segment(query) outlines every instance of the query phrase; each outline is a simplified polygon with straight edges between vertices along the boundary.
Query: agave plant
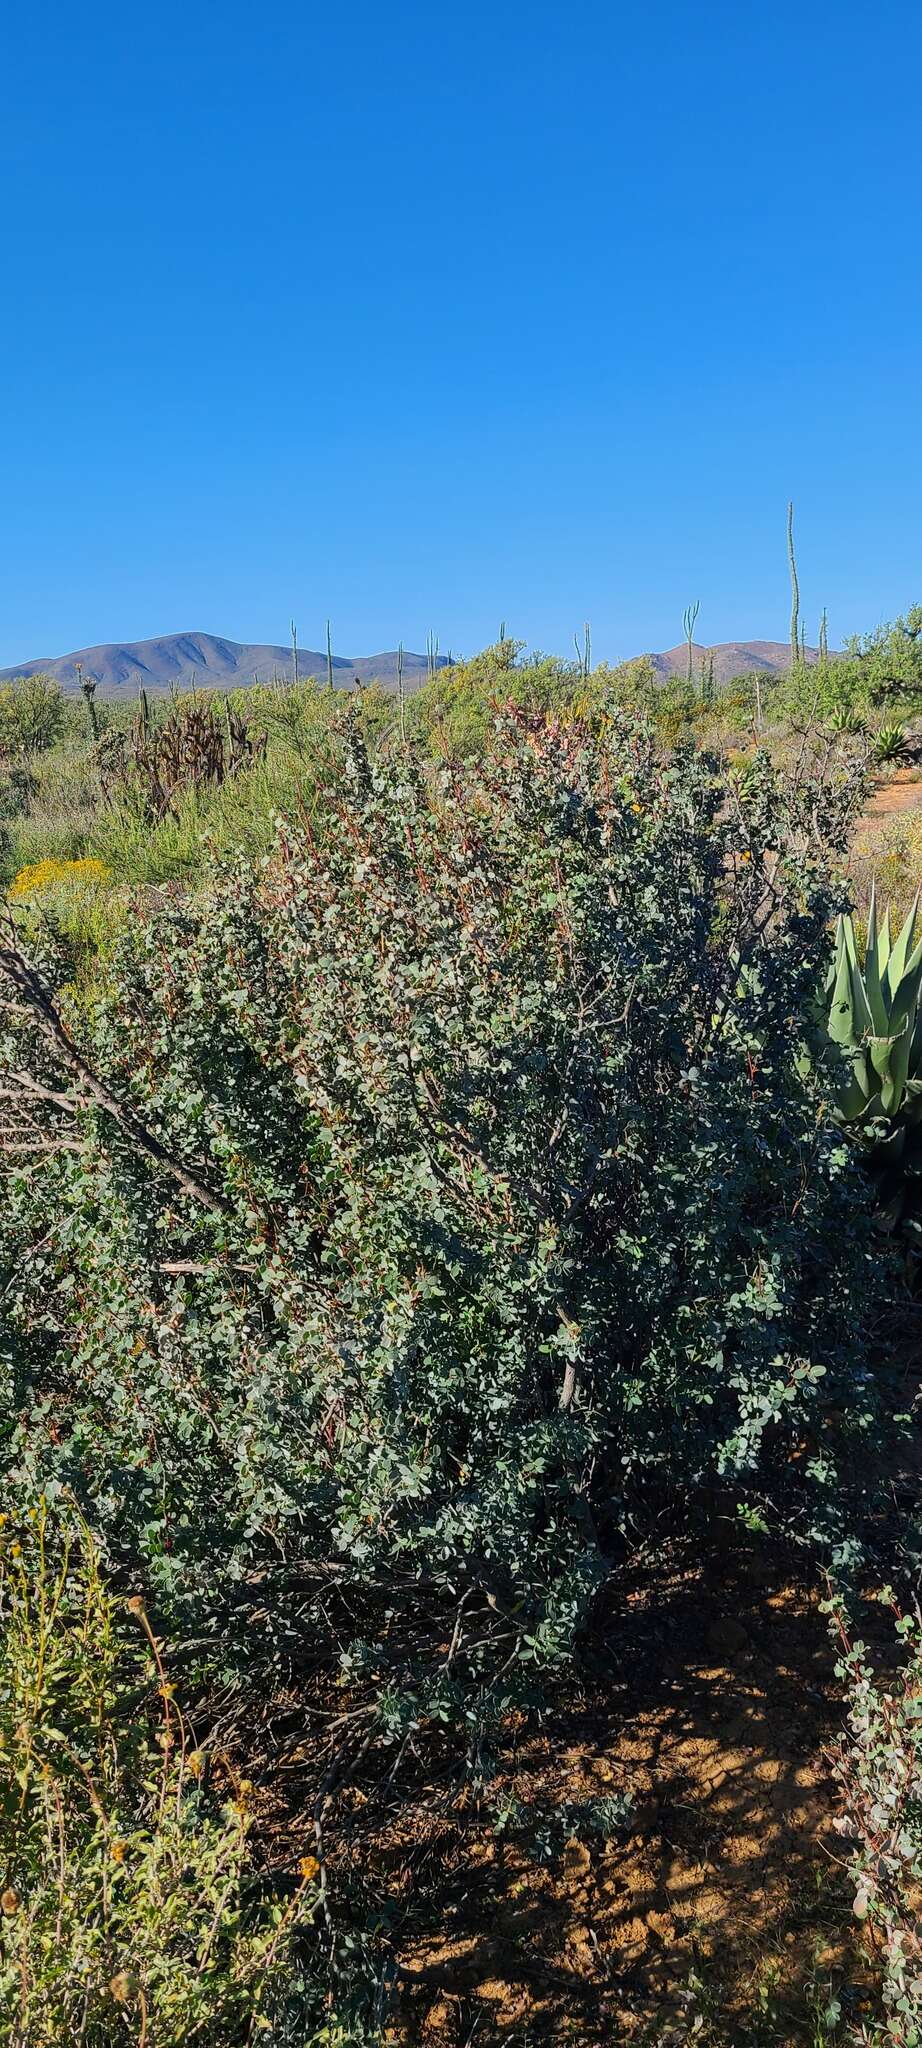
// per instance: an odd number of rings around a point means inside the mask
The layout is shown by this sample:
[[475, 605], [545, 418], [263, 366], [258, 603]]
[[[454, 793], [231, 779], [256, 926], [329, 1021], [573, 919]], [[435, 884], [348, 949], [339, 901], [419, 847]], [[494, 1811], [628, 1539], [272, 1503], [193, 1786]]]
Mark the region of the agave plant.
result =
[[829, 730], [837, 736], [851, 737], [863, 734], [866, 729], [866, 722], [861, 712], [853, 707], [839, 705], [833, 711], [828, 722]]
[[898, 935], [892, 938], [889, 908], [878, 923], [876, 897], [872, 890], [864, 959], [860, 960], [852, 916], [839, 917], [834, 956], [825, 985], [824, 1020], [826, 1035], [845, 1065], [836, 1089], [836, 1114], [865, 1146], [867, 1163], [877, 1184], [881, 1220], [888, 1228], [907, 1227], [922, 1239], [922, 1220], [913, 1213], [922, 1201], [922, 940], [914, 943], [919, 905], [918, 895]]
[[881, 725], [873, 738], [871, 749], [872, 759], [879, 765], [885, 765], [905, 758], [908, 751], [908, 741], [905, 727], [896, 721]]

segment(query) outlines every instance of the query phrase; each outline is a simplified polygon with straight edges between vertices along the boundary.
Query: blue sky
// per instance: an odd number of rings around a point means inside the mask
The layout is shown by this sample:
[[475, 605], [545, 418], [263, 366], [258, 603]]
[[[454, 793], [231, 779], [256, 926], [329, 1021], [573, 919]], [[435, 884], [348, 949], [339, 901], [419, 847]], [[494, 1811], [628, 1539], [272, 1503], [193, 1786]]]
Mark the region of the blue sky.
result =
[[284, 640], [293, 614], [303, 646], [321, 646], [329, 614], [338, 651], [357, 655], [438, 632], [442, 646], [469, 652], [506, 629], [540, 647], [566, 650], [586, 617], [598, 657], [675, 644], [687, 600], [700, 597], [700, 639], [787, 635], [786, 500], [795, 498], [807, 632], [826, 603], [835, 640], [922, 598], [922, 152], [917, 125], [922, 16], [916, 0], [752, 5], [471, 0], [451, 11], [402, 0], [335, 8], [282, 2], [26, 8], [21, 0], [4, 24], [0, 134], [0, 355], [5, 483], [0, 514], [0, 662], [193, 627], [247, 639]]

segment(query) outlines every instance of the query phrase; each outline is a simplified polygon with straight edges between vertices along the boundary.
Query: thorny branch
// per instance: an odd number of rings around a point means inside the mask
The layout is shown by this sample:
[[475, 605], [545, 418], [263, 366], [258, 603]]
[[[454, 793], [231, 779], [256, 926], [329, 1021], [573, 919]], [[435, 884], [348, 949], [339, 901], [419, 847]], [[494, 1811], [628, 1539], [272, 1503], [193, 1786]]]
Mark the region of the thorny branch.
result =
[[[182, 1164], [136, 1114], [113, 1092], [88, 1063], [72, 1037], [40, 975], [16, 942], [15, 928], [9, 918], [7, 942], [0, 946], [0, 978], [11, 984], [19, 999], [19, 1007], [24, 1006], [77, 1082], [83, 1096], [106, 1112], [134, 1145], [174, 1179], [194, 1200], [214, 1213], [233, 1214], [231, 1202], [209, 1189], [199, 1176]], [[68, 1097], [50, 1091], [28, 1076], [23, 1077], [24, 1090], [70, 1109], [80, 1106]]]

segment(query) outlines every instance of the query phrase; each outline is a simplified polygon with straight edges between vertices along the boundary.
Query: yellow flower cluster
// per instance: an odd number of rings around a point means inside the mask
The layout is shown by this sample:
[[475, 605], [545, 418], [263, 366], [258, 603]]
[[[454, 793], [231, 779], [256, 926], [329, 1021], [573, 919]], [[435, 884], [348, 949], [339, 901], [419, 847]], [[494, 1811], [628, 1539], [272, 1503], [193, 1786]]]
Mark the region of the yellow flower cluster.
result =
[[109, 871], [100, 860], [92, 858], [61, 860], [48, 857], [22, 868], [15, 877], [8, 892], [10, 900], [19, 900], [33, 895], [49, 887], [74, 884], [99, 888], [109, 879]]

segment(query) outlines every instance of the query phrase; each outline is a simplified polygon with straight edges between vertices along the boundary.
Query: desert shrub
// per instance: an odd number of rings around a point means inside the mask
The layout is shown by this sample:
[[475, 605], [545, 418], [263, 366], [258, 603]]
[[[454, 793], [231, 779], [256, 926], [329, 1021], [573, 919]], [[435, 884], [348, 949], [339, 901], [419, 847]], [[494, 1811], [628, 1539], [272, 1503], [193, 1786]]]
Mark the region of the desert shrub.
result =
[[35, 782], [34, 802], [38, 807], [57, 812], [69, 812], [85, 820], [99, 802], [100, 788], [95, 749], [70, 737], [66, 738], [35, 760], [32, 767]]
[[496, 726], [497, 710], [511, 704], [531, 714], [599, 720], [610, 707], [647, 712], [658, 698], [650, 662], [645, 657], [613, 669], [603, 664], [587, 673], [581, 663], [535, 653], [522, 659], [526, 643], [504, 638], [467, 662], [456, 662], [438, 671], [412, 698], [407, 709], [407, 724], [436, 759], [474, 760], [490, 750]]
[[65, 720], [65, 702], [60, 688], [52, 678], [40, 674], [0, 684], [0, 751], [13, 758], [43, 753], [61, 737]]
[[276, 746], [263, 758], [241, 769], [214, 788], [178, 790], [169, 813], [152, 825], [141, 806], [124, 797], [100, 807], [86, 842], [119, 881], [141, 884], [193, 881], [207, 871], [241, 854], [251, 861], [261, 859], [271, 848], [281, 818], [314, 815], [340, 770], [332, 752], [322, 760]]
[[93, 822], [87, 842], [92, 852], [120, 882], [147, 885], [193, 880], [209, 863], [209, 828], [214, 792], [204, 795], [193, 789], [179, 793], [170, 812], [152, 825], [141, 806], [123, 797], [102, 806]]
[[30, 769], [23, 763], [10, 764], [5, 772], [0, 771], [0, 874], [11, 865], [16, 840], [16, 825], [28, 812], [35, 789], [35, 779]]
[[0, 1558], [0, 2034], [9, 2048], [63, 2048], [78, 2041], [104, 2048], [132, 2038], [175, 2048], [192, 2042], [227, 2048], [257, 2039], [299, 2045], [315, 2038], [323, 2010], [305, 1960], [317, 1944], [308, 1927], [317, 1898], [316, 1867], [307, 1861], [280, 1896], [254, 1882], [245, 1789], [230, 1777], [223, 1796], [208, 1787], [209, 1760], [194, 1747], [139, 1600], [116, 1601], [101, 1575], [98, 1551], [88, 1532], [66, 1514], [51, 1515], [43, 1500], [29, 1515], [3, 1517]]
[[[149, 884], [192, 880], [204, 870], [241, 852], [254, 861], [270, 850], [280, 817], [314, 816], [341, 769], [344, 701], [311, 682], [297, 688], [260, 686], [213, 702], [206, 700], [206, 736], [220, 736], [220, 719], [229, 716], [244, 748], [226, 760], [216, 752], [217, 773], [178, 780], [161, 815], [150, 818], [150, 792], [139, 785], [130, 757], [131, 735], [116, 734], [109, 752], [118, 770], [93, 821], [87, 843], [121, 881]], [[394, 712], [384, 693], [370, 688], [348, 703], [347, 714], [373, 744]], [[171, 713], [164, 721], [155, 705], [147, 711], [148, 744], [171, 745]], [[183, 699], [183, 717], [190, 709]]]
[[152, 719], [146, 695], [142, 692], [135, 721], [128, 731], [113, 730], [102, 737], [98, 750], [99, 772], [107, 799], [130, 803], [149, 826], [176, 814], [181, 794], [215, 789], [265, 754], [266, 736], [251, 733], [246, 717], [227, 700], [204, 692], [173, 700], [165, 717]]
[[12, 882], [8, 893], [11, 901], [20, 901], [35, 897], [55, 888], [95, 889], [105, 885], [108, 874], [100, 861], [88, 858], [70, 861], [62, 861], [49, 857], [37, 863], [28, 864], [18, 871]]
[[24, 866], [37, 864], [42, 858], [78, 859], [86, 852], [87, 837], [99, 798], [99, 784], [93, 754], [85, 742], [82, 746], [65, 737], [44, 751], [9, 769], [5, 781], [19, 785], [19, 798], [13, 807], [6, 806], [0, 784], [0, 812], [11, 819], [0, 840], [0, 874], [8, 880]]
[[[175, 903], [124, 934], [106, 996], [80, 1025], [84, 1055], [131, 1110], [132, 1125], [85, 1097], [79, 1113], [35, 1097], [39, 1176], [18, 1140], [0, 1224], [7, 1324], [4, 1458], [19, 1470], [66, 1479], [114, 1548], [215, 1665], [261, 1654], [339, 1656], [395, 1730], [415, 1714], [488, 1713], [521, 1671], [567, 1656], [612, 1559], [722, 1501], [841, 1556], [859, 1528], [881, 1426], [864, 1341], [881, 1274], [850, 1149], [824, 1117], [824, 1074], [802, 1079], [792, 1053], [831, 904], [810, 822], [824, 806], [830, 833], [844, 826], [846, 791], [785, 788], [761, 756], [729, 805], [713, 759], [689, 747], [663, 759], [647, 731], [609, 721], [599, 735], [517, 715], [485, 768], [429, 782], [401, 752], [373, 763], [356, 740], [324, 834], [290, 825], [259, 869], [244, 862], [198, 898]], [[60, 1094], [58, 1054], [16, 1011], [8, 1022], [7, 1062]], [[161, 1147], [153, 1163], [137, 1120]]]
[[917, 2048], [922, 2038], [922, 1948], [918, 1904], [922, 1873], [922, 1624], [917, 1613], [902, 1614], [892, 1594], [881, 1595], [893, 1609], [900, 1654], [898, 1668], [877, 1669], [864, 1642], [853, 1638], [844, 1610], [833, 1608], [841, 1653], [837, 1671], [847, 1690], [847, 1728], [832, 1759], [843, 1811], [836, 1823], [844, 1842], [849, 1871], [855, 1886], [854, 1914], [873, 1934], [875, 1956], [882, 1973], [883, 2022], [859, 2026], [849, 2037], [858, 2044], [891, 2043], [901, 2048]]
[[838, 718], [861, 720], [884, 707], [893, 712], [904, 710], [908, 716], [918, 709], [922, 687], [922, 607], [915, 606], [903, 617], [868, 634], [851, 638], [845, 649], [815, 664], [799, 664], [780, 681], [773, 694], [775, 709], [798, 725], [816, 721], [827, 724]]
[[893, 623], [880, 626], [868, 634], [855, 637], [848, 642], [844, 659], [857, 669], [869, 701], [876, 704], [897, 700], [911, 704], [918, 701], [922, 686], [922, 606], [914, 605]]
[[96, 858], [86, 857], [75, 859], [44, 859], [17, 870], [6, 895], [25, 945], [46, 955], [54, 977], [66, 983], [71, 994], [90, 1001], [120, 932], [132, 911], [126, 892], [113, 887], [111, 872]]
[[720, 689], [715, 700], [715, 706], [725, 720], [739, 730], [751, 732], [757, 707], [757, 683], [761, 687], [763, 695], [767, 695], [765, 677], [744, 673], [729, 679]]
[[855, 834], [852, 844], [849, 865], [850, 887], [860, 913], [866, 917], [872, 889], [876, 886], [878, 896], [889, 901], [894, 918], [901, 922], [907, 913], [915, 896], [922, 870], [922, 812], [908, 811], [898, 815], [865, 820]]
[[367, 735], [393, 724], [396, 712], [396, 698], [376, 684], [344, 696], [339, 690], [330, 691], [326, 681], [309, 678], [297, 684], [257, 685], [232, 692], [229, 701], [234, 711], [245, 719], [253, 731], [266, 735], [270, 748], [299, 757], [322, 759], [335, 745], [345, 706]]

